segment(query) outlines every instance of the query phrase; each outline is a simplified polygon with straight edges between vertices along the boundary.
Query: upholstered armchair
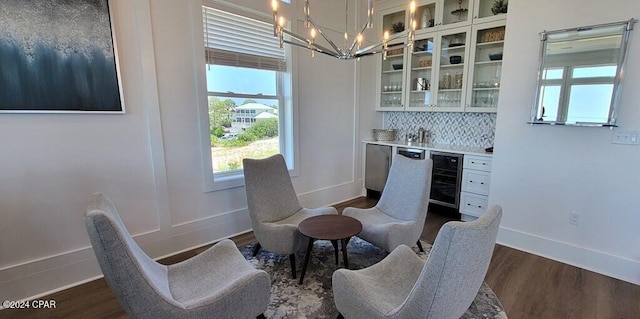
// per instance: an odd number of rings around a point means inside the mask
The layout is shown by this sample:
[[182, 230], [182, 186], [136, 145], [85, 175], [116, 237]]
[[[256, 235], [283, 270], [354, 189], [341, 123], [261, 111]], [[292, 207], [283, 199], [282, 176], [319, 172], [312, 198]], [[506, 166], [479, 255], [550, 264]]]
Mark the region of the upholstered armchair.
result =
[[276, 254], [289, 255], [292, 273], [292, 277], [296, 279], [296, 265], [295, 256], [296, 252], [304, 247], [304, 237], [298, 230], [298, 224], [303, 220], [309, 217], [328, 214], [337, 214], [337, 210], [332, 207], [323, 207], [312, 209], [302, 207], [295, 192], [283, 155], [277, 154], [264, 159], [244, 159], [243, 163], [246, 192], [249, 213], [254, 234], [258, 242], [254, 250], [254, 257], [261, 247]]
[[461, 317], [472, 303], [482, 284], [492, 257], [502, 212], [500, 206], [493, 206], [478, 219], [472, 222], [447, 222], [440, 230], [425, 262], [421, 260], [408, 246], [400, 245], [381, 261], [373, 266], [359, 270], [339, 269], [332, 274], [334, 301], [340, 314], [339, 318], [353, 319], [358, 318], [368, 319], [377, 318], [414, 318], [457, 319]]
[[85, 216], [86, 227], [95, 253], [107, 283], [128, 315], [132, 318], [264, 318], [263, 313], [267, 308], [270, 292], [270, 277], [266, 272], [254, 269], [246, 260], [232, 241], [225, 239], [192, 258], [176, 264], [167, 266], [158, 263], [143, 252], [126, 229], [113, 203], [102, 193], [92, 194]]
[[365, 209], [349, 207], [344, 209], [342, 214], [359, 220], [363, 226], [363, 231], [357, 236], [389, 252], [402, 244], [410, 246], [417, 244], [422, 252], [419, 240], [423, 230], [427, 213], [431, 186], [432, 164], [432, 159], [416, 160], [401, 156], [394, 156], [387, 181], [380, 199], [375, 207]]

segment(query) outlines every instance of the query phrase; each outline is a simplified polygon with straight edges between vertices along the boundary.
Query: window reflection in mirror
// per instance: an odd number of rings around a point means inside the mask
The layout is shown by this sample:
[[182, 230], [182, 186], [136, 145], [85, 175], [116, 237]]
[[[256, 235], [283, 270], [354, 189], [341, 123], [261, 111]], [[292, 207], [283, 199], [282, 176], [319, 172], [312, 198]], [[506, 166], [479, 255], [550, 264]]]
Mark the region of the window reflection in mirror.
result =
[[538, 124], [587, 125], [615, 125], [616, 105], [623, 73], [624, 62], [626, 56], [629, 32], [635, 19], [624, 22], [541, 33], [542, 43], [536, 101], [533, 107], [531, 123]]

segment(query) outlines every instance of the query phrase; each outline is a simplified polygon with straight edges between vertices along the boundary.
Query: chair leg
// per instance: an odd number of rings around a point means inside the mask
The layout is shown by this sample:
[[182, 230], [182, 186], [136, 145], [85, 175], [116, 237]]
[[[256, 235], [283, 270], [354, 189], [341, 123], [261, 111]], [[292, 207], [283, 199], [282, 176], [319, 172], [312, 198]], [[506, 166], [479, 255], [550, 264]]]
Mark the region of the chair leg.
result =
[[295, 254], [291, 254], [289, 255], [290, 259], [290, 263], [292, 272], [292, 278], [295, 279], [296, 279], [296, 267]]
[[417, 241], [417, 245], [418, 247], [420, 252], [424, 252], [423, 246], [421, 244], [420, 240]]
[[255, 257], [258, 253], [261, 248], [261, 246], [259, 242], [257, 243], [256, 244], [253, 249], [253, 257]]
[[343, 315], [339, 313], [337, 319], [344, 319]]
[[267, 318], [263, 315], [265, 314], [261, 314], [256, 317], [258, 319], [265, 319]]

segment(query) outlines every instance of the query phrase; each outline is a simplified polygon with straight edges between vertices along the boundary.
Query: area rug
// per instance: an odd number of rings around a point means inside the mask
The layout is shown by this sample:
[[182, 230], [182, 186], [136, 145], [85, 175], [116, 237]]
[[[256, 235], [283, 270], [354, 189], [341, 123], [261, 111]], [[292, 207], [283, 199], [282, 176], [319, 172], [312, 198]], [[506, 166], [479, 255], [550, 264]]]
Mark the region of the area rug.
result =
[[[262, 249], [256, 257], [252, 257], [253, 245], [242, 246], [241, 251], [245, 258], [258, 269], [264, 270], [270, 275], [272, 283], [270, 300], [267, 311], [263, 314], [268, 318], [307, 318], [311, 319], [328, 318], [336, 318], [338, 314], [333, 301], [332, 288], [332, 274], [336, 269], [333, 247], [329, 241], [320, 240], [315, 242], [303, 284], [299, 284], [297, 279], [292, 279], [289, 264], [289, 257], [285, 255], [277, 255]], [[502, 305], [495, 294], [484, 282], [471, 306], [461, 318], [469, 319], [474, 318], [486, 318], [503, 319], [507, 318]], [[350, 269], [359, 269], [367, 267], [383, 259], [387, 254], [382, 250], [361, 239], [354, 237], [347, 247]], [[299, 266], [297, 274], [299, 279], [301, 266], [304, 259], [304, 252], [299, 252], [296, 257]], [[423, 248], [428, 251], [432, 246], [422, 241]], [[427, 253], [417, 253], [421, 258], [426, 259]], [[342, 266], [342, 254], [339, 255], [340, 266]], [[419, 251], [415, 246], [414, 251]]]

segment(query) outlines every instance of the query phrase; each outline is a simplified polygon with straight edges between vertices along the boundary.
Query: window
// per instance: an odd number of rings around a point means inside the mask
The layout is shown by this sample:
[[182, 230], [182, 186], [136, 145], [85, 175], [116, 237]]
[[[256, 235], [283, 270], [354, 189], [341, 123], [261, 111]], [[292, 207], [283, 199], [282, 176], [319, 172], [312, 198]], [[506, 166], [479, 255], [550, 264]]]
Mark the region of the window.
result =
[[541, 83], [541, 98], [539, 104], [542, 114], [540, 120], [573, 123], [606, 123], [609, 117], [609, 108], [613, 91], [615, 74], [617, 69], [616, 65], [581, 65], [577, 66], [566, 66], [562, 68], [548, 68], [543, 71]]
[[233, 13], [204, 5], [202, 9], [203, 18], [205, 61], [208, 103], [211, 168], [215, 182], [242, 178], [242, 158], [263, 158], [279, 153], [283, 154], [291, 169], [293, 163], [292, 140], [293, 132], [292, 128], [291, 73], [287, 67], [286, 51], [280, 47], [278, 38], [273, 36], [273, 26], [268, 22], [270, 17], [265, 17], [265, 22], [249, 13], [241, 15], [235, 7]]

